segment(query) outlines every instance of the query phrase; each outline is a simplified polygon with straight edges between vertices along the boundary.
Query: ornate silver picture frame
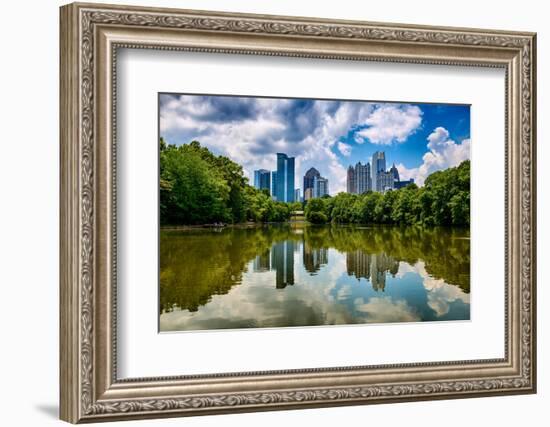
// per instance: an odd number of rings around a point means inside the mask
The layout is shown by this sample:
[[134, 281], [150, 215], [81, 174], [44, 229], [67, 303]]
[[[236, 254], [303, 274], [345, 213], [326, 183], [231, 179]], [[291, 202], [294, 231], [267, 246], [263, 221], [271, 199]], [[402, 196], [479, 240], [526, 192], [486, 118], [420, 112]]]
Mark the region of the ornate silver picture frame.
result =
[[[72, 423], [299, 408], [530, 393], [536, 392], [536, 89], [536, 35], [532, 33], [361, 22], [76, 3], [61, 7], [60, 68], [61, 202], [60, 237], [60, 417]], [[505, 226], [505, 267], [503, 289], [505, 302], [503, 358], [419, 363], [351, 366], [178, 376], [122, 379], [117, 375], [117, 301], [116, 116], [117, 51], [122, 48], [309, 58], [455, 66], [496, 67], [505, 71], [505, 171]]]

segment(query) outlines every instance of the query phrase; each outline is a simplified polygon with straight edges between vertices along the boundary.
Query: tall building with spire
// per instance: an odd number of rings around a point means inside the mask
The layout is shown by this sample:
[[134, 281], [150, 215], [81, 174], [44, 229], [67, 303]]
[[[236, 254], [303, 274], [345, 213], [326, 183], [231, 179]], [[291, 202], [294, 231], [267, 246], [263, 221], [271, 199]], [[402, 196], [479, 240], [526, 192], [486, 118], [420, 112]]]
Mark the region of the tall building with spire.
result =
[[406, 181], [401, 181], [398, 169], [393, 162], [391, 169], [386, 170], [386, 163], [385, 152], [381, 151], [377, 151], [372, 156], [372, 164], [367, 163], [363, 165], [360, 161], [354, 167], [350, 165], [347, 170], [347, 192], [353, 194], [362, 194], [368, 191], [385, 192], [402, 188], [414, 183], [413, 178]]
[[395, 165], [395, 163], [393, 163], [391, 168], [390, 169], [391, 174], [392, 172], [393, 180], [396, 181], [400, 181], [399, 173]]
[[384, 193], [391, 190], [395, 189], [395, 185], [394, 176], [392, 172], [390, 171], [382, 171], [378, 173], [378, 179], [379, 191]]
[[371, 170], [372, 176], [372, 187], [373, 191], [381, 192], [383, 191], [382, 180], [382, 173], [386, 172], [386, 163], [385, 152], [377, 151], [372, 156]]

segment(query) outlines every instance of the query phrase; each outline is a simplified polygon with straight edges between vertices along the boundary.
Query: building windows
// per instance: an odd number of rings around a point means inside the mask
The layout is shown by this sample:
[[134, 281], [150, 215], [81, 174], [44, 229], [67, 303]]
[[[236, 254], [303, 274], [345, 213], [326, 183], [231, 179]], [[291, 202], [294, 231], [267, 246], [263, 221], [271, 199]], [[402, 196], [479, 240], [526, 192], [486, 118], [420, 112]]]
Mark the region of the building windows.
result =
[[254, 170], [254, 187], [261, 190], [266, 189], [271, 192], [271, 172], [267, 170], [264, 169]]
[[313, 184], [313, 197], [316, 198], [322, 197], [329, 194], [328, 189], [328, 179], [318, 176], [320, 177], [314, 177]]
[[294, 202], [295, 192], [295, 157], [289, 157], [283, 153], [277, 153], [276, 187], [274, 193], [276, 200], [284, 202]]
[[414, 182], [413, 178], [407, 181], [401, 181], [398, 171], [394, 163], [389, 170], [386, 170], [386, 161], [385, 152], [376, 151], [372, 156], [372, 164], [367, 163], [363, 165], [360, 161], [354, 167], [350, 165], [347, 171], [347, 192], [353, 194], [362, 194], [368, 191], [384, 192], [405, 187]]

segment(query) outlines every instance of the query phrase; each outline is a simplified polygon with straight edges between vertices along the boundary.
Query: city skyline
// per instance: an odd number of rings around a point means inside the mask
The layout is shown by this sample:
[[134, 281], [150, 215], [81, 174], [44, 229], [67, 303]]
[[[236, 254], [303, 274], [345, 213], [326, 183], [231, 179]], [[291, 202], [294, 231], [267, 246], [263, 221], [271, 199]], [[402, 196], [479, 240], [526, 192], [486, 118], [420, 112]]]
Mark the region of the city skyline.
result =
[[179, 145], [198, 140], [215, 154], [227, 156], [241, 165], [250, 184], [254, 185], [254, 171], [260, 169], [272, 171], [277, 170], [277, 158], [269, 154], [282, 153], [295, 159], [295, 188], [304, 196], [302, 178], [310, 167], [316, 167], [330, 183], [330, 195], [346, 191], [348, 165], [372, 163], [372, 154], [383, 150], [399, 172], [402, 180], [413, 178], [420, 187], [428, 175], [438, 170], [456, 166], [462, 161], [470, 158], [470, 106], [464, 105], [325, 100], [231, 96], [160, 94], [160, 135], [169, 143]]
[[[306, 201], [310, 199], [331, 195], [329, 189], [329, 181], [312, 165], [303, 176], [303, 199], [299, 188], [294, 188], [294, 196], [291, 200], [292, 186], [296, 181], [294, 166], [294, 158], [289, 158], [285, 153], [277, 153], [277, 171], [270, 171], [263, 169], [254, 170], [254, 187], [261, 190], [268, 190], [274, 200], [289, 202], [296, 201]], [[414, 183], [414, 179], [401, 180], [400, 174], [394, 162], [389, 169], [387, 165], [385, 151], [378, 151], [372, 154], [371, 162], [359, 163], [355, 165], [349, 165], [347, 170], [346, 185], [346, 192], [352, 194], [363, 194], [371, 191], [383, 193], [387, 191], [400, 189]]]
[[[274, 283], [276, 289], [282, 289], [296, 284], [296, 270], [301, 267], [296, 263], [295, 255], [302, 258], [302, 268], [311, 276], [317, 275], [322, 269], [328, 265], [330, 258], [330, 250], [326, 247], [316, 247], [305, 241], [287, 239], [273, 243], [270, 248], [263, 253], [257, 255], [252, 261], [252, 272], [257, 273], [275, 272]], [[399, 272], [400, 264], [398, 259], [383, 252], [370, 254], [359, 250], [355, 250], [345, 253], [345, 270], [348, 275], [357, 279], [358, 284], [363, 278], [375, 293], [385, 292], [388, 275], [394, 279]]]
[[287, 202], [302, 201], [329, 195], [329, 183], [328, 179], [322, 176], [318, 170], [312, 167], [307, 171], [303, 178], [303, 199], [301, 196], [301, 189], [295, 186], [296, 179], [295, 174], [295, 165], [294, 158], [288, 156], [284, 153], [276, 153], [277, 159], [277, 170], [273, 171], [262, 169], [254, 170], [254, 179], [253, 186], [260, 190], [268, 190], [274, 200]]

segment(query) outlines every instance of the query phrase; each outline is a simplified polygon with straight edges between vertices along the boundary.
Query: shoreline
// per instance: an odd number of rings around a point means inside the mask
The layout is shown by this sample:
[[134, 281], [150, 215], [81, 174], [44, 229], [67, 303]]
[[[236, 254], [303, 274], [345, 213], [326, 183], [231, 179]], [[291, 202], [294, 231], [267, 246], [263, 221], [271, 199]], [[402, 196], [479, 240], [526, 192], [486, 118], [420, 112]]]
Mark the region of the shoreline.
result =
[[335, 223], [315, 224], [302, 219], [298, 221], [272, 222], [255, 223], [257, 222], [248, 222], [232, 224], [224, 224], [220, 225], [214, 224], [175, 225], [164, 225], [160, 226], [160, 231], [174, 231], [207, 230], [216, 230], [234, 228], [239, 229], [256, 228], [273, 225], [286, 225], [301, 224], [314, 227], [325, 226], [337, 226], [370, 228], [389, 227], [410, 227], [433, 228], [471, 228], [466, 225], [439, 225], [429, 226], [417, 224], [390, 224], [368, 223]]

